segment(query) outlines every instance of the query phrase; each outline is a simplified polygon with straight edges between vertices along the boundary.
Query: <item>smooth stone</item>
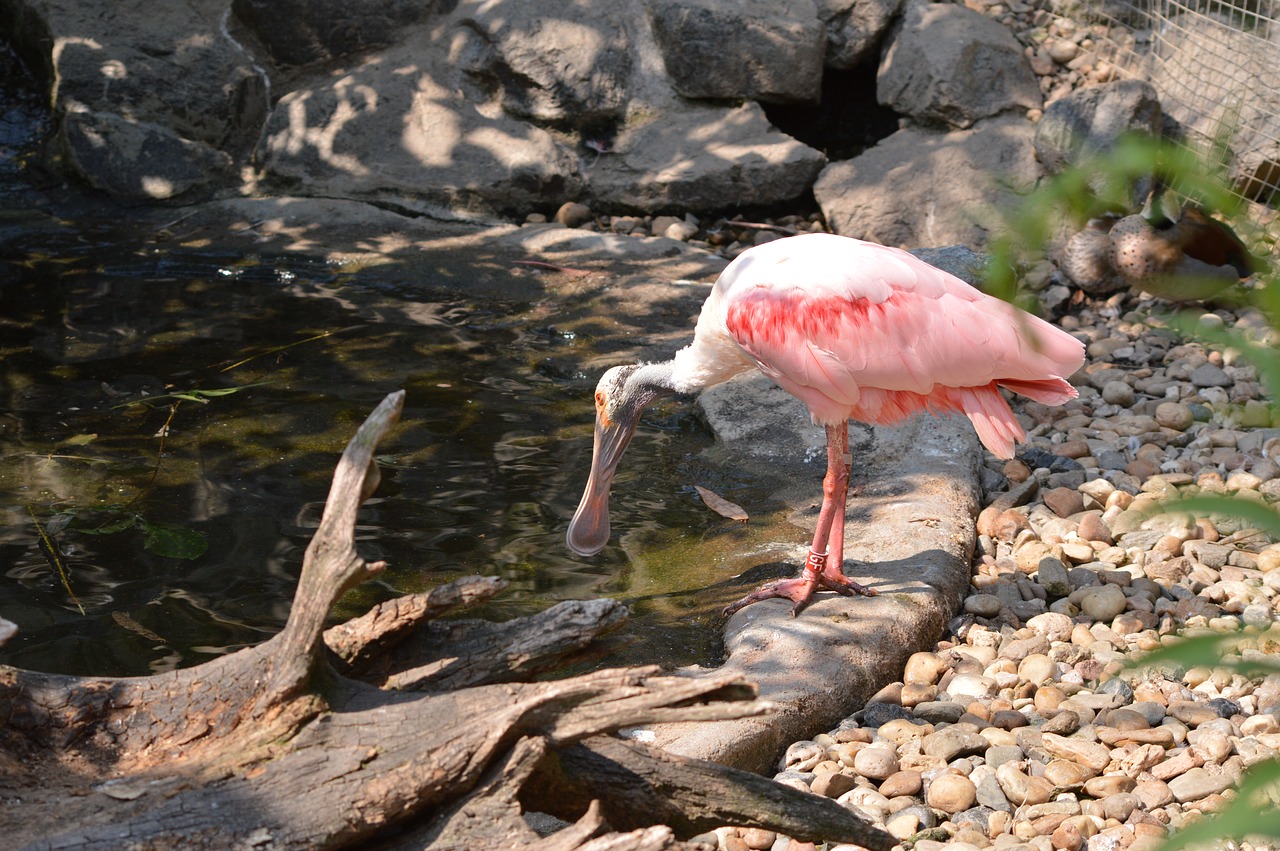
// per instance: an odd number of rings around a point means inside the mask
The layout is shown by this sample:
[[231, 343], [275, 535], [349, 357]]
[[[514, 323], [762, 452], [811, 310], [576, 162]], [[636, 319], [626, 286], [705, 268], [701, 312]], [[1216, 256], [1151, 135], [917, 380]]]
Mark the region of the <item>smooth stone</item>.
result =
[[862, 776], [874, 780], [885, 780], [899, 771], [899, 759], [893, 748], [872, 746], [860, 749], [854, 756], [853, 769]]
[[1175, 800], [1173, 793], [1166, 782], [1156, 779], [1140, 780], [1136, 783], [1133, 791], [1148, 812], [1166, 806]]
[[1043, 777], [1059, 788], [1076, 790], [1081, 789], [1088, 780], [1096, 776], [1098, 772], [1094, 769], [1071, 760], [1063, 759], [1053, 759], [1045, 766], [1043, 772]]
[[1095, 541], [1110, 545], [1114, 544], [1114, 539], [1109, 527], [1102, 517], [1101, 512], [1088, 511], [1081, 515], [1077, 528], [1077, 536], [1086, 541]]
[[1043, 492], [1042, 499], [1047, 507], [1061, 518], [1066, 518], [1084, 511], [1084, 495], [1074, 488], [1058, 487]]
[[1057, 663], [1048, 656], [1042, 653], [1035, 653], [1024, 658], [1018, 666], [1017, 671], [1018, 676], [1021, 681], [1038, 685], [1055, 680], [1057, 672]]
[[1221, 718], [1222, 714], [1208, 702], [1186, 701], [1172, 701], [1168, 707], [1168, 714], [1187, 725], [1193, 727]]
[[1098, 733], [1099, 740], [1110, 747], [1123, 743], [1138, 744], [1152, 744], [1168, 748], [1172, 747], [1175, 743], [1174, 733], [1165, 726], [1150, 729], [1122, 730], [1111, 728], [1099, 728]]
[[1067, 596], [1072, 592], [1072, 585], [1069, 578], [1069, 572], [1061, 560], [1051, 556], [1047, 556], [1039, 561], [1037, 568], [1037, 583], [1044, 588], [1049, 597], [1055, 599]]
[[878, 737], [897, 746], [914, 739], [921, 739], [935, 731], [933, 725], [905, 719], [893, 719], [880, 726], [877, 731]]
[[997, 693], [999, 686], [993, 678], [975, 674], [959, 674], [951, 679], [946, 688], [947, 693], [956, 699], [979, 700], [987, 700]]
[[945, 773], [935, 778], [929, 785], [926, 796], [926, 804], [950, 815], [972, 807], [976, 801], [976, 786], [968, 777], [957, 774]]
[[1079, 730], [1083, 723], [1080, 715], [1076, 712], [1069, 709], [1060, 709], [1040, 727], [1041, 733], [1051, 733], [1063, 736], [1069, 736]]
[[1151, 724], [1146, 715], [1127, 707], [1121, 707], [1110, 711], [1106, 716], [1106, 725], [1120, 731], [1143, 729], [1149, 729]]
[[789, 746], [784, 757], [784, 765], [787, 770], [798, 772], [806, 772], [813, 768], [825, 755], [824, 749], [814, 741], [798, 741]]
[[1243, 720], [1240, 725], [1241, 735], [1247, 737], [1262, 734], [1271, 734], [1280, 732], [1280, 719], [1272, 714], [1261, 714], [1251, 716]]
[[1018, 767], [1018, 763], [1010, 762], [1002, 765], [997, 769], [996, 777], [1005, 796], [1011, 803], [1018, 805], [1028, 805], [1041, 804], [1051, 800], [1055, 792], [1053, 784], [1044, 778], [1029, 776]]
[[1099, 743], [1047, 733], [1042, 735], [1042, 745], [1047, 752], [1059, 758], [1073, 761], [1086, 766], [1097, 772], [1103, 770], [1110, 761], [1110, 748]]
[[964, 600], [963, 609], [966, 613], [985, 618], [992, 618], [997, 616], [1003, 608], [1003, 604], [999, 597], [989, 594], [972, 594]]
[[1082, 613], [1096, 621], [1108, 623], [1126, 609], [1127, 602], [1122, 589], [1118, 585], [1106, 584], [1086, 589], [1082, 592], [1078, 603]]
[[938, 695], [937, 685], [908, 683], [902, 686], [899, 698], [902, 705], [909, 708], [925, 702], [933, 701]]
[[990, 723], [992, 727], [1008, 731], [1017, 728], [1029, 725], [1028, 717], [1021, 712], [1016, 710], [999, 710], [991, 714]]
[[922, 790], [922, 776], [919, 771], [911, 769], [905, 769], [892, 774], [883, 781], [879, 788], [880, 793], [888, 798], [917, 795]]
[[1004, 660], [1011, 660], [1015, 662], [1019, 662], [1034, 654], [1046, 654], [1050, 648], [1049, 640], [1041, 635], [1037, 634], [1031, 637], [1005, 641], [1000, 647], [1000, 658]]
[[1231, 775], [1213, 775], [1202, 768], [1193, 768], [1184, 774], [1167, 782], [1175, 800], [1181, 803], [1196, 801], [1231, 788], [1234, 784]]
[[995, 772], [990, 772], [978, 780], [976, 797], [978, 804], [998, 812], [1010, 813], [1015, 809], [1006, 796]]
[[938, 757], [948, 762], [960, 757], [983, 754], [989, 746], [987, 740], [977, 733], [961, 727], [958, 724], [935, 732], [922, 740], [922, 749], [925, 754]]
[[910, 684], [936, 685], [941, 676], [949, 667], [948, 663], [935, 653], [921, 651], [914, 653], [908, 658], [904, 671], [903, 683]]
[[1180, 431], [1184, 431], [1192, 425], [1194, 421], [1193, 413], [1187, 405], [1177, 402], [1163, 402], [1157, 406], [1154, 415], [1156, 422], [1162, 427]]
[[813, 793], [827, 798], [837, 798], [850, 791], [857, 785], [856, 777], [838, 772], [827, 772], [816, 775], [810, 788]]
[[1084, 785], [1084, 791], [1093, 798], [1102, 799], [1112, 796], [1132, 792], [1137, 782], [1134, 778], [1126, 774], [1108, 774], [1088, 779]]
[[1015, 745], [999, 745], [988, 748], [984, 755], [986, 764], [994, 769], [1007, 762], [1022, 760], [1024, 756], [1023, 749]]
[[1064, 614], [1053, 612], [1048, 612], [1035, 616], [1027, 621], [1027, 627], [1031, 629], [1051, 642], [1059, 642], [1068, 640], [1074, 624], [1070, 617]]
[[955, 723], [964, 714], [965, 708], [962, 704], [952, 701], [927, 701], [915, 705], [912, 710], [917, 717], [932, 724], [945, 723]]

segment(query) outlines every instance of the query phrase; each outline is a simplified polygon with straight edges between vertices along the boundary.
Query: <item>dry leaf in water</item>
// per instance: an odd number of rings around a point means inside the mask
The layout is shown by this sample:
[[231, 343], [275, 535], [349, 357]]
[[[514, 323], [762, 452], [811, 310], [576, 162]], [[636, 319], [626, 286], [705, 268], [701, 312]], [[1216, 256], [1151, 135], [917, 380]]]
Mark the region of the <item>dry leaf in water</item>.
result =
[[750, 517], [742, 507], [719, 496], [710, 490], [701, 486], [694, 485], [694, 487], [706, 505], [714, 511], [726, 518], [746, 523]]

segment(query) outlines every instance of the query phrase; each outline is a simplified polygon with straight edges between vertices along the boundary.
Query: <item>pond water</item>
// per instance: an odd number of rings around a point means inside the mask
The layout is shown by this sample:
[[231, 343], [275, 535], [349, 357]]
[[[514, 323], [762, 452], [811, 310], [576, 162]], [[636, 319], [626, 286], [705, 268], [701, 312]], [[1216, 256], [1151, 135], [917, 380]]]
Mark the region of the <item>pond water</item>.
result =
[[[503, 576], [511, 588], [478, 614], [496, 618], [528, 613], [561, 599], [609, 596], [626, 601], [633, 611], [623, 648], [600, 664], [713, 662], [718, 656], [714, 614], [695, 592], [713, 582], [690, 553], [726, 523], [698, 503], [691, 485], [709, 483], [697, 453], [711, 442], [690, 406], [658, 407], [647, 420], [626, 458], [615, 489], [614, 543], [595, 559], [577, 559], [563, 544], [563, 533], [585, 482], [590, 451], [594, 376], [579, 368], [593, 354], [592, 341], [558, 320], [556, 303], [471, 301], [421, 283], [367, 285], [359, 276], [295, 258], [169, 257], [155, 247], [121, 245], [106, 226], [67, 245], [64, 235], [23, 237], [3, 271], [0, 347], [5, 378], [0, 395], [0, 615], [18, 624], [21, 632], [0, 651], [0, 662], [53, 672], [130, 676], [190, 665], [262, 640], [280, 629], [286, 618], [304, 550], [318, 519], [335, 461], [356, 427], [385, 394], [402, 387], [408, 394], [402, 423], [382, 446], [383, 484], [362, 510], [356, 541], [363, 557], [390, 563], [384, 578], [349, 592], [335, 616], [354, 617], [376, 601], [474, 573]], [[750, 482], [719, 483], [734, 500]]]

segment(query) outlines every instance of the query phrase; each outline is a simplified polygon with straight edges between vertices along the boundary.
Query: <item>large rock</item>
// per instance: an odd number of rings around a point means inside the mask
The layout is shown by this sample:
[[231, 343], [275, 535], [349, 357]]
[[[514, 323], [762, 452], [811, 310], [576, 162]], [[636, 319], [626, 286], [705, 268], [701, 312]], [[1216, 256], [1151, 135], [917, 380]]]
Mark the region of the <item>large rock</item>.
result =
[[205, 198], [229, 181], [233, 174], [233, 162], [227, 154], [206, 144], [182, 138], [168, 129], [153, 123], [126, 119], [113, 113], [71, 109], [64, 114], [60, 127], [61, 156], [89, 185], [125, 202], [156, 201], [182, 203]]
[[828, 39], [825, 64], [830, 68], [850, 69], [874, 57], [882, 39], [902, 8], [904, 0], [818, 0], [819, 16], [826, 27]]
[[922, 122], [968, 128], [978, 120], [1012, 110], [1023, 111], [1040, 107], [1043, 101], [1039, 85], [1017, 41], [1006, 27], [984, 15], [959, 5], [912, 0], [905, 8], [901, 23], [884, 52], [877, 75], [877, 96], [880, 103]]
[[665, 210], [713, 210], [731, 204], [770, 204], [793, 200], [805, 193], [827, 160], [823, 154], [773, 129], [758, 104], [749, 103], [732, 110], [671, 103], [664, 111], [641, 118], [618, 134], [614, 153], [603, 155], [588, 173], [590, 198], [601, 207], [615, 206], [646, 212]]
[[811, 0], [803, 0], [781, 5], [771, 0], [647, 0], [649, 16], [667, 72], [676, 91], [684, 97], [717, 99], [744, 98], [768, 102], [817, 101], [820, 95], [826, 31]]
[[813, 189], [830, 227], [837, 233], [891, 245], [908, 247], [959, 244], [982, 250], [992, 232], [1001, 229], [1001, 211], [1011, 210], [1041, 175], [1032, 146], [1033, 127], [1022, 119], [1009, 116], [985, 120], [973, 128], [942, 133], [921, 128], [904, 128], [854, 159], [833, 164], [824, 169]]
[[221, 25], [225, 4], [211, 0], [182, 0], [160, 4], [131, 0], [113, 3], [109, 14], [95, 4], [43, 0], [27, 10], [26, 34], [44, 33], [44, 44], [24, 46], [27, 57], [44, 50], [38, 66], [50, 68], [56, 133], [53, 146], [73, 172], [94, 186], [129, 200], [187, 200], [216, 190], [233, 172], [229, 165], [248, 158], [268, 109], [266, 81], [249, 56]]
[[267, 126], [261, 154], [269, 187], [292, 188], [301, 193], [382, 201], [420, 212], [482, 216], [498, 213], [519, 214], [555, 206], [582, 191], [577, 155], [551, 132], [511, 117], [482, 98], [465, 79], [466, 65], [452, 66], [424, 29], [391, 49], [371, 56], [355, 69], [337, 72], [282, 96]]
[[626, 3], [583, 4], [569, 8], [559, 0], [527, 0], [517, 4], [465, 3], [456, 10], [456, 20], [467, 36], [473, 36], [472, 55], [476, 57], [468, 71], [499, 89], [503, 109], [512, 116], [578, 128], [594, 128], [622, 117], [628, 102], [633, 63], [626, 23]]
[[351, 55], [393, 43], [404, 28], [424, 19], [435, 5], [417, 0], [318, 0], [233, 0], [232, 9], [237, 18], [250, 29], [275, 62], [287, 66], [307, 65]]
[[1139, 132], [1153, 137], [1160, 135], [1163, 121], [1161, 107], [1156, 91], [1149, 83], [1128, 79], [1077, 90], [1047, 105], [1041, 121], [1037, 123], [1034, 140], [1036, 156], [1050, 173], [1058, 173], [1086, 158], [1107, 152], [1126, 133]]

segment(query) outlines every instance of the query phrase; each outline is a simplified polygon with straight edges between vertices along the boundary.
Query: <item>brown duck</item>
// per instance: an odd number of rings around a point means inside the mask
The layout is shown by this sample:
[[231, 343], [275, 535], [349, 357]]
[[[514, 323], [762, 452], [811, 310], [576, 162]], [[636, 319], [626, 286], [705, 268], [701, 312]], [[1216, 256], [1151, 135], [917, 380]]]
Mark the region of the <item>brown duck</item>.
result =
[[1084, 229], [1075, 234], [1067, 243], [1061, 255], [1060, 264], [1062, 270], [1081, 290], [1091, 295], [1104, 295], [1123, 288], [1128, 284], [1117, 273], [1111, 262], [1110, 232], [1120, 217], [1114, 214], [1107, 214], [1089, 220]]
[[1172, 301], [1200, 300], [1214, 297], [1258, 270], [1259, 262], [1230, 228], [1192, 204], [1175, 206], [1170, 214], [1163, 185], [1157, 183], [1141, 213], [1121, 218], [1109, 231], [1110, 265], [1129, 283], [1145, 291]]

